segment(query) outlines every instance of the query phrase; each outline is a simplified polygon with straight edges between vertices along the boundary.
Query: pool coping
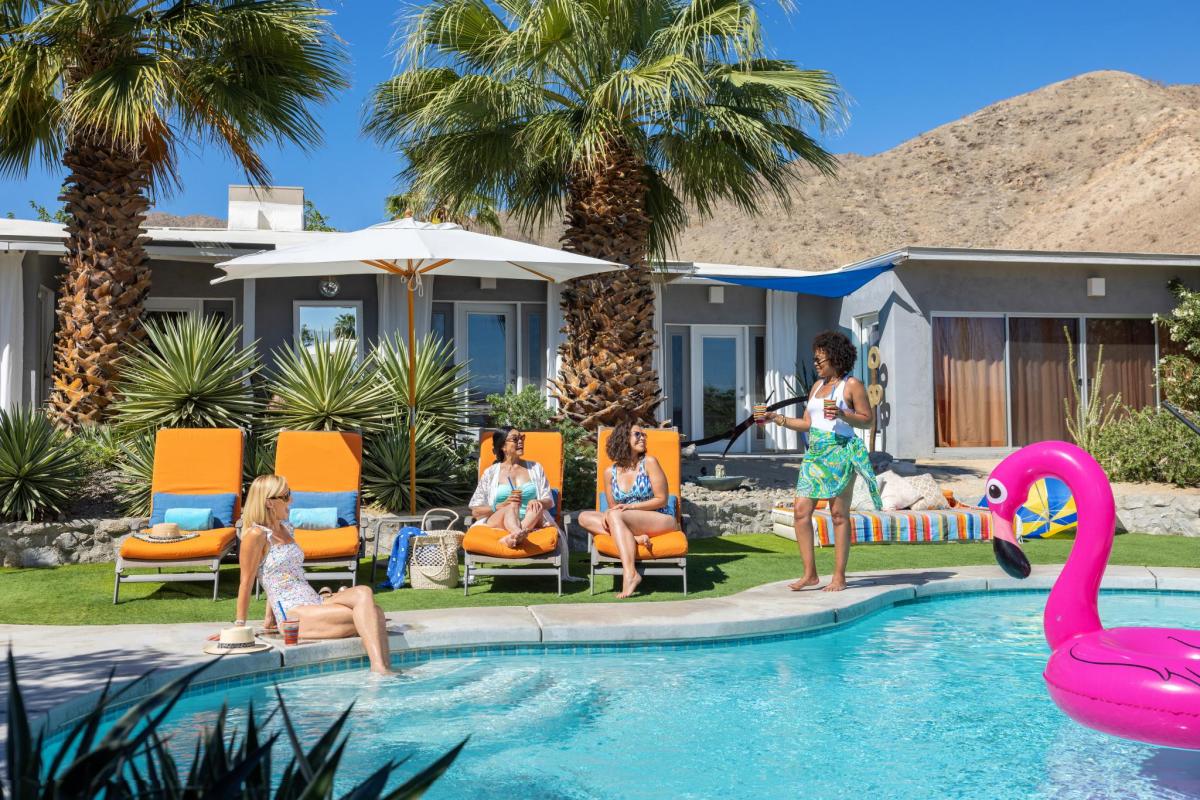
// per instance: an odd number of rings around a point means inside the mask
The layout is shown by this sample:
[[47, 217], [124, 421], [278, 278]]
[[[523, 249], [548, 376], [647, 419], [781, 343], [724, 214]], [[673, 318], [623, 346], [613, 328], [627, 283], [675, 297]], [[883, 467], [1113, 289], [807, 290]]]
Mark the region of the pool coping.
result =
[[[723, 597], [648, 603], [605, 603], [459, 608], [389, 613], [389, 641], [394, 661], [404, 664], [431, 658], [510, 653], [559, 651], [588, 653], [657, 646], [676, 648], [826, 631], [908, 601], [947, 595], [1050, 589], [1063, 566], [1036, 566], [1027, 580], [1012, 579], [993, 566], [950, 567], [850, 573], [846, 591], [835, 593], [815, 591], [790, 592], [782, 580]], [[108, 652], [88, 645], [98, 642], [111, 646], [126, 638], [139, 647], [113, 685], [132, 686], [121, 702], [124, 707], [206, 661], [213, 662], [193, 688], [198, 693], [260, 681], [284, 668], [284, 678], [355, 668], [366, 664], [360, 639], [311, 642], [287, 649], [273, 641], [271, 650], [219, 659], [201, 653], [198, 643], [218, 626], [212, 623], [190, 623], [165, 629], [160, 625], [79, 626], [0, 626], [0, 636], [9, 635], [21, 670], [21, 641], [45, 648], [68, 645], [83, 629], [111, 631], [112, 635], [92, 638], [70, 652], [76, 662]], [[27, 669], [21, 677], [27, 705], [45, 714], [39, 725], [49, 736], [87, 713], [94, 705], [108, 668], [99, 662], [60, 681], [30, 689]], [[1200, 569], [1109, 565], [1101, 589], [1200, 593]], [[44, 693], [59, 694], [65, 690], [70, 698], [53, 704]], [[145, 679], [135, 677], [151, 666], [157, 669]]]

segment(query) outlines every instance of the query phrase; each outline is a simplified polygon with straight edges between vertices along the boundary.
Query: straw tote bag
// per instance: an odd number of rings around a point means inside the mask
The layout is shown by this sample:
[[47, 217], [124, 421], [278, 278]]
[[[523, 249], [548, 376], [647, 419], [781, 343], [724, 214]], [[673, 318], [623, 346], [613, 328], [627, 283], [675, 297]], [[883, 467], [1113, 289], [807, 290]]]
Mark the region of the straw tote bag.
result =
[[[453, 588], [459, 584], [458, 552], [465, 533], [451, 529], [460, 520], [460, 515], [450, 509], [438, 508], [426, 512], [421, 523], [422, 535], [411, 540], [408, 569], [410, 585], [415, 589]], [[452, 517], [445, 529], [427, 530], [430, 515], [441, 517]]]

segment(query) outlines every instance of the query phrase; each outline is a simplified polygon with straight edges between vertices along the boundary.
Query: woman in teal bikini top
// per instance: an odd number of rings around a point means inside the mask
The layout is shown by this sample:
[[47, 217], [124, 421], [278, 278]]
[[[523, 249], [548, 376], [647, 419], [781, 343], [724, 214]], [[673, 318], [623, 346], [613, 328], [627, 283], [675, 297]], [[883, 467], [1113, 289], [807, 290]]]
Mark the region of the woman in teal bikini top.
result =
[[544, 469], [537, 462], [524, 460], [524, 435], [518, 430], [506, 427], [493, 432], [492, 444], [496, 461], [484, 471], [469, 503], [473, 516], [488, 526], [508, 533], [500, 540], [506, 547], [517, 548], [536, 529], [556, 526], [551, 512], [553, 500]]

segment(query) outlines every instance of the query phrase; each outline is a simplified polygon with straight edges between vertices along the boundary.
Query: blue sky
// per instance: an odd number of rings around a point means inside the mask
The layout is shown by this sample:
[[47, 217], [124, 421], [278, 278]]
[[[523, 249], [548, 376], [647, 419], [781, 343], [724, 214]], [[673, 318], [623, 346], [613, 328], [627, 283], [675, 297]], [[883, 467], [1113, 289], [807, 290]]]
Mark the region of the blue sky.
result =
[[[988, 104], [1084, 72], [1102, 69], [1124, 70], [1167, 83], [1200, 83], [1200, 3], [1195, 0], [1148, 0], [1138, 5], [1110, 0], [1008, 0], [1004, 3], [937, 0], [829, 0], [819, 3], [798, 0], [789, 15], [770, 2], [762, 4], [768, 44], [780, 56], [835, 73], [850, 99], [849, 119], [842, 130], [821, 137], [831, 151], [875, 154]], [[407, 6], [386, 0], [326, 0], [339, 35], [349, 43], [354, 85], [336, 103], [317, 110], [325, 130], [325, 144], [312, 153], [270, 147], [264, 152], [276, 184], [305, 186], [307, 196], [340, 230], [361, 227], [383, 219], [383, 197], [395, 190], [396, 158], [359, 135], [362, 106], [371, 87], [391, 74], [394, 22]], [[193, 150], [181, 168], [185, 190], [159, 200], [156, 208], [173, 213], [205, 213], [224, 218], [228, 184], [245, 182], [239, 170], [220, 152]], [[13, 210], [20, 217], [30, 216], [29, 199], [54, 207], [62, 172], [38, 171], [20, 180], [0, 176], [0, 214]]]

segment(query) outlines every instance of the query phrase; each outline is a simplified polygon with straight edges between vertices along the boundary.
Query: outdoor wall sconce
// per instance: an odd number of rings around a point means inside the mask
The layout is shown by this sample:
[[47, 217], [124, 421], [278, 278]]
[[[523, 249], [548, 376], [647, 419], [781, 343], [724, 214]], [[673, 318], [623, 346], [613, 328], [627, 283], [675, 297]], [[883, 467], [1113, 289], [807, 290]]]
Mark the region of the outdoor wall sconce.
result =
[[494, 290], [497, 286], [497, 280], [493, 277], [480, 277], [480, 290]]
[[340, 285], [336, 278], [332, 276], [328, 276], [321, 279], [319, 285], [319, 291], [321, 295], [327, 298], [333, 298], [340, 292]]
[[710, 304], [722, 304], [724, 301], [724, 287], [720, 286], [710, 286], [708, 290], [708, 299]]
[[1104, 297], [1106, 293], [1105, 278], [1101, 277], [1093, 277], [1086, 280], [1086, 293], [1088, 297]]

